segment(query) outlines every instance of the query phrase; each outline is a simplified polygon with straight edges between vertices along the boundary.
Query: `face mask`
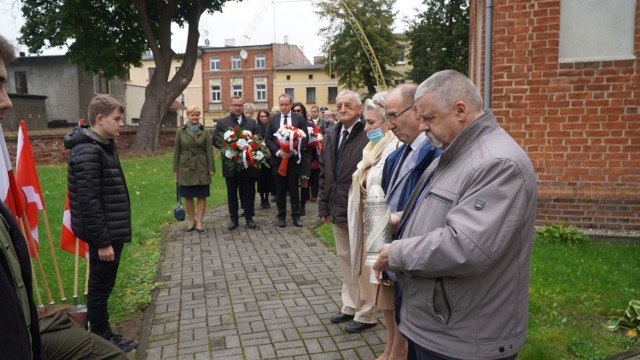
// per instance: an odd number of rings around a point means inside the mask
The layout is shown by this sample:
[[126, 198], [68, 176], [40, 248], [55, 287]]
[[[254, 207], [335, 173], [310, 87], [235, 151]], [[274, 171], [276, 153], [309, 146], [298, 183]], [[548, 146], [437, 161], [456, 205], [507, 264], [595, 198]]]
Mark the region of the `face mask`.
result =
[[367, 134], [368, 139], [372, 142], [374, 143], [378, 143], [384, 136], [384, 135], [381, 128], [375, 128], [377, 129], [370, 130]]

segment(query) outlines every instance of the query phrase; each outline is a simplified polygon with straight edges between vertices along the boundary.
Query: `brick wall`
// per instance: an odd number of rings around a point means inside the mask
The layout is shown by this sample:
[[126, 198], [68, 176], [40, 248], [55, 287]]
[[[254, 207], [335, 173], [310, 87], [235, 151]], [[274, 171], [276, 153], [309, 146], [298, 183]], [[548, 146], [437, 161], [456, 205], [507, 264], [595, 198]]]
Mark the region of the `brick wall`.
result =
[[[36, 165], [66, 163], [68, 159], [68, 150], [64, 148], [63, 141], [63, 136], [72, 130], [70, 128], [62, 129], [35, 130], [29, 131], [29, 138], [32, 148]], [[116, 140], [117, 147], [120, 154], [129, 153], [134, 142], [137, 129], [133, 128], [128, 128], [121, 131], [120, 135]], [[17, 131], [5, 131], [5, 138], [12, 164], [15, 167], [17, 141]], [[161, 130], [159, 141], [163, 147], [169, 149], [173, 147], [175, 138], [176, 128], [165, 128]]]
[[[560, 21], [560, 0], [533, 1], [495, 0], [494, 4], [492, 84], [492, 107], [500, 123], [521, 145], [529, 155], [537, 173], [539, 186], [538, 209], [538, 224], [562, 221], [584, 228], [623, 230], [640, 230], [640, 70], [638, 58], [640, 54], [640, 1], [636, 2], [634, 49], [636, 60], [571, 63], [558, 63], [558, 56]], [[477, 11], [484, 12], [484, 1], [476, 1], [471, 6], [471, 36], [472, 42], [470, 58], [484, 55], [477, 53], [477, 43], [484, 35], [478, 36], [476, 22], [485, 16], [476, 17]]]

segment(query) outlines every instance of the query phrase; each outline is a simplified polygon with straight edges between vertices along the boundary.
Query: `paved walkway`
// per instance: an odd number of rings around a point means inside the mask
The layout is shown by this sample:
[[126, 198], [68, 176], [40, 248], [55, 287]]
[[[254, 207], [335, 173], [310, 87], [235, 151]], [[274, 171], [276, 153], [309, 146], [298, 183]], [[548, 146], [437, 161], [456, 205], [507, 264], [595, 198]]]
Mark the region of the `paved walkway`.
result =
[[226, 206], [208, 210], [205, 218], [206, 232], [184, 233], [185, 222], [165, 229], [158, 281], [163, 282], [163, 287], [154, 293], [151, 307], [147, 310], [136, 358], [143, 359], [373, 359], [383, 351], [386, 335], [382, 313], [377, 327], [359, 334], [347, 334], [341, 325], [331, 324], [329, 317], [340, 309], [340, 275], [336, 257], [312, 229], [319, 224], [317, 213], [317, 203], [307, 203], [307, 215], [302, 218], [303, 228], [294, 227], [289, 217], [285, 228], [276, 227], [275, 203], [271, 203], [271, 209], [262, 210], [256, 201], [256, 229], [246, 229], [242, 218], [239, 229], [227, 231], [228, 213]]

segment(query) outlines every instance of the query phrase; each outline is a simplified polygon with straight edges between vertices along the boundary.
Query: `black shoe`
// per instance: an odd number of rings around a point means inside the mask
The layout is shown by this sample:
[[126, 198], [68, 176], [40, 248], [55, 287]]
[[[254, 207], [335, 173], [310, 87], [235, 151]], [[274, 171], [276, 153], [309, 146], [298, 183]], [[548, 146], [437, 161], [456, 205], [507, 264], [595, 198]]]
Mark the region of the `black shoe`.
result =
[[269, 209], [270, 207], [270, 205], [268, 199], [264, 199], [266, 200], [261, 200], [261, 208], [264, 209]]
[[293, 221], [294, 226], [298, 227], [302, 227], [303, 226], [299, 218], [294, 218]]
[[228, 230], [233, 230], [237, 228], [238, 228], [239, 225], [238, 220], [231, 220], [228, 225]]
[[286, 222], [285, 219], [278, 219], [278, 227], [284, 227], [286, 226]]
[[124, 353], [128, 353], [132, 351], [137, 348], [137, 344], [134, 340], [130, 340], [122, 338], [122, 336], [118, 334], [112, 333], [111, 338], [109, 339], [112, 344], [113, 344], [123, 351]]
[[336, 324], [352, 320], [354, 317], [354, 315], [350, 315], [340, 312], [335, 314], [330, 318], [330, 320], [331, 322]]
[[246, 221], [246, 225], [247, 227], [252, 229], [256, 228], [256, 224], [252, 218], [247, 218]]
[[369, 324], [367, 323], [363, 323], [353, 320], [351, 320], [346, 324], [344, 328], [346, 332], [353, 333], [359, 333], [376, 326], [376, 323]]

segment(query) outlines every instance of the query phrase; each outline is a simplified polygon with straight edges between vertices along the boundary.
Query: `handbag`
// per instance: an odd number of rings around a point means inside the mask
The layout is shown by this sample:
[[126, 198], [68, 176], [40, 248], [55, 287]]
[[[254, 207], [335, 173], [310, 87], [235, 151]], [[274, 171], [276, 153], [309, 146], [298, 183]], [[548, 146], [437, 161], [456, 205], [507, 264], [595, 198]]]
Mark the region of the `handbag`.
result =
[[177, 179], [176, 180], [176, 200], [178, 203], [174, 208], [173, 212], [174, 214], [174, 218], [178, 221], [184, 221], [185, 219], [185, 211], [181, 204], [181, 199], [179, 193], [179, 183]]

